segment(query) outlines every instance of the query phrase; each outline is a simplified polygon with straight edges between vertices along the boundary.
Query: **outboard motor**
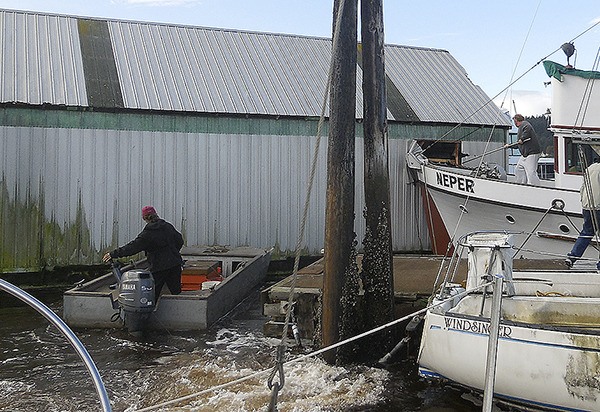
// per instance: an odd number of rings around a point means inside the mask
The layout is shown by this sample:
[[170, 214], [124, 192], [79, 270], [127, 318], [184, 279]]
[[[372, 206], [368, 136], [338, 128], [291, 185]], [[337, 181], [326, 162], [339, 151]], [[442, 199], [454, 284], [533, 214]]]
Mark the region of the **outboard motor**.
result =
[[153, 277], [149, 271], [140, 269], [134, 269], [121, 273], [116, 263], [113, 263], [113, 273], [118, 281], [118, 306], [121, 310], [121, 316], [125, 325], [130, 333], [139, 333], [144, 329], [148, 319], [156, 304], [154, 300], [155, 294], [155, 286]]

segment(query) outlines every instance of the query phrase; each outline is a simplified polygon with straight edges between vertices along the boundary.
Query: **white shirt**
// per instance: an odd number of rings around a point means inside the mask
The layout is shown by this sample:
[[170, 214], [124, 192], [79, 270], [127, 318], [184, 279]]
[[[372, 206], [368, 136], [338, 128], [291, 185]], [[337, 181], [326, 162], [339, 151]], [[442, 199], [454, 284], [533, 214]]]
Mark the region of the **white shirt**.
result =
[[[600, 163], [592, 163], [586, 170], [580, 192], [582, 208], [590, 210], [600, 209]], [[589, 184], [592, 193], [591, 200], [587, 193], [587, 188]]]

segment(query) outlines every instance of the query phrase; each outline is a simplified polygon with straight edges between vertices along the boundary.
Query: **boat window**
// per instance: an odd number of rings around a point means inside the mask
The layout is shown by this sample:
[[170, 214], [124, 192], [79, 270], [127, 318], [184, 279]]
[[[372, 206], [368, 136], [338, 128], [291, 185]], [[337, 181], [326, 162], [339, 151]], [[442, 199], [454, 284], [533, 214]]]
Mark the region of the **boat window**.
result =
[[[581, 160], [580, 160], [578, 152], [578, 144], [573, 143], [570, 138], [565, 138], [565, 154], [566, 152], [565, 161], [565, 169], [567, 173], [572, 174], [581, 174], [582, 170]], [[581, 147], [585, 160], [588, 165], [596, 161], [600, 156], [588, 145], [581, 145]]]
[[570, 227], [564, 223], [559, 225], [559, 230], [564, 233], [566, 234], [570, 232]]

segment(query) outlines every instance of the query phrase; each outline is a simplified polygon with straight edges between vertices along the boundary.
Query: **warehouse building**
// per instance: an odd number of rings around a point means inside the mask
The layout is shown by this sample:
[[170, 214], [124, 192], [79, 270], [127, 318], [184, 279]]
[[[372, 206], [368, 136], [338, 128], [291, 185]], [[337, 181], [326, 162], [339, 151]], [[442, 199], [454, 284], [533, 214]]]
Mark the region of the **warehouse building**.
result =
[[[331, 53], [331, 39], [244, 31], [0, 10], [0, 272], [32, 271], [57, 266], [99, 263], [104, 251], [130, 240], [143, 228], [139, 210], [148, 203], [155, 206], [159, 214], [182, 231], [187, 245], [208, 245], [274, 247], [277, 254], [290, 254], [296, 246], [325, 92]], [[419, 191], [408, 183], [404, 157], [410, 139], [463, 139], [467, 148], [481, 149], [491, 134], [495, 142], [503, 142], [511, 120], [503, 117], [498, 125], [498, 110], [480, 88], [473, 84], [457, 61], [445, 50], [386, 45], [385, 55], [388, 109], [393, 248], [395, 252], [428, 251], [430, 241]], [[325, 122], [303, 246], [304, 254], [316, 254], [323, 248], [325, 211], [327, 126]], [[356, 228], [358, 244], [364, 235], [361, 125], [357, 125]], [[362, 117], [361, 70], [359, 64], [357, 78], [357, 123]]]

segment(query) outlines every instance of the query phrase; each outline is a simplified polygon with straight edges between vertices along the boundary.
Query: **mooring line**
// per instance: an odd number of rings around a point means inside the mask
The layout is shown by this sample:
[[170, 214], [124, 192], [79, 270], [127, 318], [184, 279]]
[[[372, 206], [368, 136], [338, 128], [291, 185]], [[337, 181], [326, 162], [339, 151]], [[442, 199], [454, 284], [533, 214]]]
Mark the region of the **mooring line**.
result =
[[[274, 365], [267, 380], [267, 387], [272, 391], [271, 400], [268, 410], [270, 412], [277, 410], [277, 399], [278, 393], [283, 387], [285, 382], [284, 365], [283, 359], [286, 351], [286, 342], [288, 338], [288, 330], [295, 306], [295, 291], [298, 275], [302, 243], [303, 243], [311, 196], [314, 184], [322, 136], [322, 129], [325, 122], [325, 118], [334, 69], [334, 62], [336, 46], [339, 38], [341, 23], [341, 18], [344, 8], [345, 0], [341, 0], [338, 7], [334, 30], [332, 37], [332, 49], [330, 65], [328, 73], [321, 107], [321, 111], [317, 128], [316, 140], [314, 148], [302, 217], [295, 252], [294, 264], [291, 283], [288, 296], [288, 303], [280, 342], [276, 351], [276, 355]], [[297, 327], [297, 325], [292, 325], [292, 328]], [[294, 331], [294, 336], [296, 339], [296, 334]], [[273, 379], [277, 376], [277, 380]]]
[[[352, 337], [315, 351], [308, 354], [299, 356], [284, 363], [284, 365], [291, 365], [316, 356], [354, 341], [378, 332], [423, 313], [434, 307], [438, 306], [455, 299], [462, 297], [493, 284], [495, 282], [491, 281], [476, 287], [469, 289], [428, 306], [413, 313]], [[144, 412], [156, 410], [163, 407], [170, 406], [222, 389], [265, 375], [271, 372], [272, 368], [269, 368], [244, 377], [191, 394], [162, 403], [149, 407], [137, 410], [139, 412]]]

